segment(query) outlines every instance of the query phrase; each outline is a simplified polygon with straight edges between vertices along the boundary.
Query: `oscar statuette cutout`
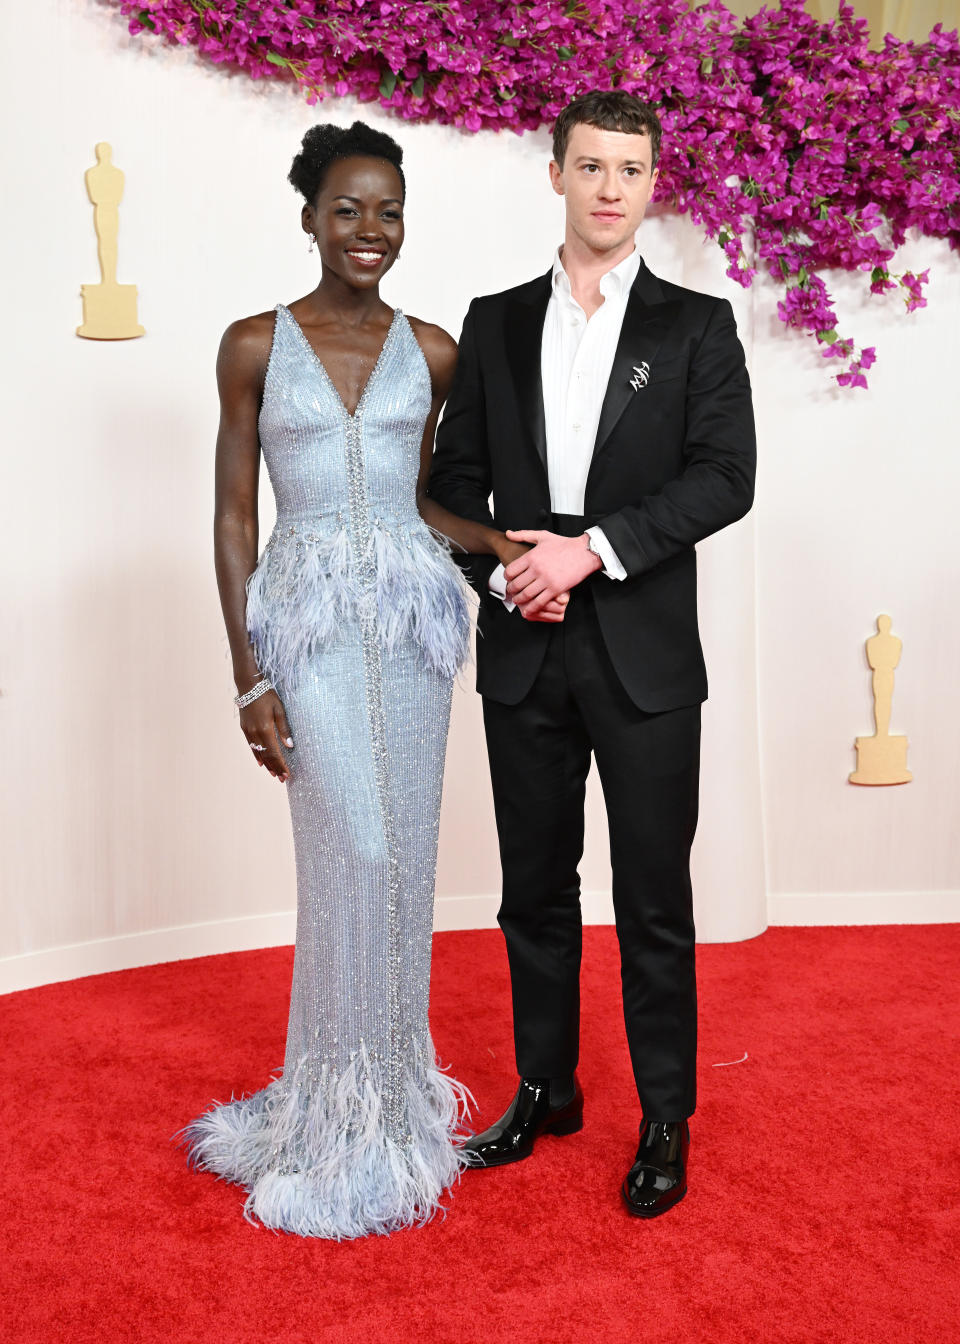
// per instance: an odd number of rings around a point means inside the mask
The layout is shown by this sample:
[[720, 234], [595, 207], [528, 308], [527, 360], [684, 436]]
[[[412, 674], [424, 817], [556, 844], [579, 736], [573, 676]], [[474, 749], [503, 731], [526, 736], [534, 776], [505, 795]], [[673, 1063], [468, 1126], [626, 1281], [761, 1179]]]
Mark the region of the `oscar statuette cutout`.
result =
[[873, 670], [872, 684], [874, 701], [875, 732], [873, 736], [855, 738], [857, 768], [849, 777], [850, 782], [860, 785], [892, 785], [910, 782], [913, 777], [907, 766], [907, 736], [889, 734], [894, 680], [894, 671], [899, 662], [903, 642], [891, 633], [891, 617], [881, 614], [877, 619], [877, 633], [866, 640], [867, 661]]
[[99, 142], [95, 148], [97, 163], [86, 172], [85, 179], [88, 195], [94, 207], [94, 225], [98, 241], [98, 256], [101, 274], [100, 284], [82, 284], [83, 322], [75, 334], [90, 339], [110, 340], [127, 339], [142, 336], [146, 331], [137, 321], [137, 289], [135, 285], [121, 285], [117, 283], [117, 242], [119, 227], [119, 204], [124, 190], [124, 173], [112, 163], [112, 146], [106, 142]]

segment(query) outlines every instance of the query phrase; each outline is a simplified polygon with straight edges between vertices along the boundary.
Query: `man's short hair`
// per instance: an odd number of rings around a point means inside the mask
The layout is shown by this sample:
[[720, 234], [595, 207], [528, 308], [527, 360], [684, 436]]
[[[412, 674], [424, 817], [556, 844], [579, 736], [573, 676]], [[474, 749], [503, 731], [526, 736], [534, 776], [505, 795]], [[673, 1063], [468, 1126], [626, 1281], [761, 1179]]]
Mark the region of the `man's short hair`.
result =
[[620, 90], [606, 91], [591, 91], [573, 100], [558, 114], [553, 131], [553, 156], [558, 166], [562, 169], [570, 134], [576, 124], [587, 124], [602, 130], [631, 134], [647, 134], [651, 142], [651, 172], [657, 165], [660, 153], [662, 130], [658, 116], [652, 107], [631, 94]]

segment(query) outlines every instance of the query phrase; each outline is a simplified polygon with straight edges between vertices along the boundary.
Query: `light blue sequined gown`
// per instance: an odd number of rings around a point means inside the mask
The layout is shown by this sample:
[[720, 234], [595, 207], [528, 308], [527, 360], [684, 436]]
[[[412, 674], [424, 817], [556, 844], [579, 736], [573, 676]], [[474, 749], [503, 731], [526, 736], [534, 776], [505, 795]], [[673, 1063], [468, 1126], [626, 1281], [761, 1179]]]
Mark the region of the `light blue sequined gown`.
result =
[[437, 835], [452, 678], [466, 654], [469, 621], [464, 586], [446, 548], [422, 522], [414, 502], [421, 438], [431, 403], [430, 372], [409, 323], [398, 309], [354, 417], [350, 415], [289, 309], [278, 304], [259, 422], [260, 441], [277, 502], [277, 525], [247, 586], [247, 625], [261, 670], [270, 676], [283, 701], [296, 746], [287, 754], [293, 777], [287, 785], [294, 832], [298, 894], [297, 939], [283, 1074], [253, 1096], [214, 1106], [183, 1132], [192, 1162], [248, 1189], [246, 1212], [268, 1226], [306, 1235], [341, 1238], [391, 1230], [429, 1218], [463, 1164], [458, 1141], [465, 1091], [437, 1065], [427, 1017]]

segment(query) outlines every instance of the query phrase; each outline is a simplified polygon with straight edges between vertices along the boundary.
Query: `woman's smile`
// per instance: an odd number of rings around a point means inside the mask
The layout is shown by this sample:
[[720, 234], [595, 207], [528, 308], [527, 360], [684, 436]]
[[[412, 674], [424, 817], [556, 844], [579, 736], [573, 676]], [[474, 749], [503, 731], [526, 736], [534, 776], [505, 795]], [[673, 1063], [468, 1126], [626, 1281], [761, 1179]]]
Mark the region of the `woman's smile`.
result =
[[366, 269], [377, 268], [387, 253], [383, 251], [372, 249], [348, 249], [346, 255], [356, 264]]

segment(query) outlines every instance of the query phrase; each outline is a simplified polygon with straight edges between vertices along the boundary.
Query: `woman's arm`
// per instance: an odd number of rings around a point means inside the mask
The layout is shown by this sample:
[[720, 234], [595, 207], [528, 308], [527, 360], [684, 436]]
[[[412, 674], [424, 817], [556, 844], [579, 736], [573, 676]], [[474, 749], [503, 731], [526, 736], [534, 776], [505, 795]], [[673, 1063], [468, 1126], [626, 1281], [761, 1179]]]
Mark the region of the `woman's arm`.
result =
[[[474, 521], [451, 512], [428, 493], [428, 488], [437, 426], [441, 410], [453, 383], [458, 361], [457, 342], [441, 328], [413, 319], [415, 330], [430, 371], [433, 393], [431, 408], [425, 426], [421, 446], [420, 467], [417, 484], [417, 503], [421, 516], [430, 527], [448, 538], [466, 553], [473, 555], [493, 555], [504, 567], [525, 553], [530, 547], [509, 540], [505, 533], [481, 521]], [[542, 619], [562, 620], [567, 599], [565, 594], [562, 601], [555, 599], [544, 606], [539, 614]]]
[[[216, 448], [214, 542], [215, 565], [220, 599], [232, 659], [234, 678], [239, 694], [247, 691], [262, 677], [246, 630], [246, 583], [258, 560], [258, 492], [260, 449], [257, 425], [265, 371], [271, 343], [273, 314], [265, 314], [233, 323], [223, 335], [217, 361], [217, 376], [221, 413]], [[240, 711], [241, 727], [249, 744], [265, 748], [254, 753], [258, 763], [283, 782], [291, 775], [278, 743], [278, 734], [292, 748], [292, 739], [279, 696], [271, 690]]]
[[414, 319], [417, 336], [429, 368], [432, 386], [432, 404], [425, 426], [421, 446], [420, 468], [417, 483], [417, 504], [424, 521], [468, 554], [494, 555], [503, 563], [504, 554], [522, 553], [522, 548], [515, 543], [508, 542], [504, 533], [482, 522], [474, 521], [452, 513], [427, 493], [437, 425], [441, 409], [450, 391], [457, 365], [457, 345], [453, 338], [441, 328]]

